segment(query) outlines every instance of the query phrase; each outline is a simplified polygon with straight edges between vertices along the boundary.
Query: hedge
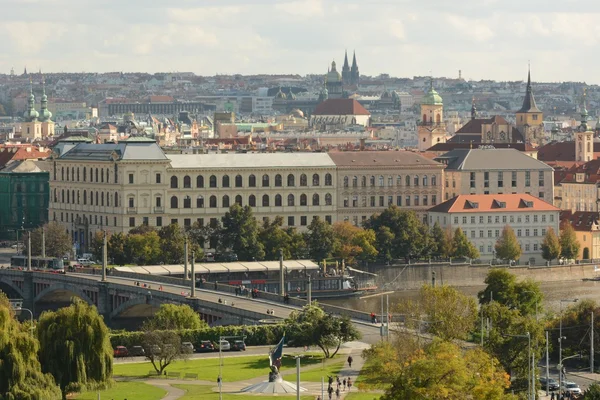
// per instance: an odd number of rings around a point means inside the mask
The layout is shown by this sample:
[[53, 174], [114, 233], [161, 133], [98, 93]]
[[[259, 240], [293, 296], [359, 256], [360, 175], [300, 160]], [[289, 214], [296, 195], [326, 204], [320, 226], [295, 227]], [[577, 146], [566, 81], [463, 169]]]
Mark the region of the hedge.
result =
[[[246, 336], [245, 343], [248, 345], [273, 345], [278, 343], [284, 333], [285, 325], [280, 324], [276, 325], [236, 326], [219, 326], [194, 330], [190, 329], [177, 331], [181, 338], [182, 342], [190, 341], [197, 349], [202, 341], [209, 340], [216, 344], [219, 340], [219, 336]], [[133, 332], [122, 332], [111, 334], [110, 338], [113, 349], [117, 346], [124, 346], [128, 348], [137, 345], [142, 345], [144, 331], [135, 331]]]

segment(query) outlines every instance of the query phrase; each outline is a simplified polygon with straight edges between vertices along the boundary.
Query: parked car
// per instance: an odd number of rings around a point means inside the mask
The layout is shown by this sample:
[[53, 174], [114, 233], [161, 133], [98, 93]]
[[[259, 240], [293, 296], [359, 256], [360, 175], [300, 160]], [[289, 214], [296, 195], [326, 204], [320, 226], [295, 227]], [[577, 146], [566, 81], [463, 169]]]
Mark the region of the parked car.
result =
[[126, 357], [129, 355], [128, 350], [125, 346], [117, 346], [114, 350], [114, 354], [113, 352], [114, 357]]
[[566, 382], [562, 382], [562, 390], [567, 393], [577, 394], [581, 394], [582, 392], [577, 383], [570, 381], [564, 381]]
[[196, 349], [198, 353], [199, 352], [211, 352], [215, 351], [215, 347], [211, 341], [201, 341], [200, 346]]
[[246, 350], [246, 346], [243, 340], [235, 340], [231, 346], [231, 350], [234, 351], [244, 351]]
[[132, 356], [145, 356], [145, 352], [143, 347], [141, 346], [132, 346], [130, 350], [129, 351], [129, 355]]
[[182, 342], [181, 345], [181, 353], [193, 353], [195, 349], [194, 348], [193, 344], [190, 342]]
[[78, 260], [77, 258], [77, 263], [84, 266], [87, 266], [95, 264], [96, 263], [88, 259], [83, 258], [79, 258]]
[[145, 349], [145, 354], [152, 355], [160, 355], [161, 351], [162, 351], [159, 345], [152, 345]]
[[231, 349], [231, 344], [226, 340], [221, 340], [219, 346], [221, 351], [230, 351]]
[[[558, 390], [559, 386], [557, 381], [555, 379], [551, 378], [549, 378], [548, 381], [548, 387], [550, 391], [553, 391]], [[540, 377], [539, 381], [540, 381], [542, 391], [546, 389], [546, 378], [544, 377]]]

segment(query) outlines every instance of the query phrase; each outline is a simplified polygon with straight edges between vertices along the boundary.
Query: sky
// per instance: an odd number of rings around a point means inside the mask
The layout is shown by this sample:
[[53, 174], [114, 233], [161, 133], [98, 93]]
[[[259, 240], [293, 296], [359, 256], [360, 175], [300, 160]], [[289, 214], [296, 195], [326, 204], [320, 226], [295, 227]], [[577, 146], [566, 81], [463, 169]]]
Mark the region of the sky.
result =
[[333, 59], [341, 70], [345, 50], [356, 53], [361, 74], [374, 76], [384, 72], [401, 78], [425, 75], [457, 77], [460, 69], [464, 79], [522, 80], [526, 78], [528, 61], [531, 65], [533, 81], [582, 81], [600, 84], [600, 69], [596, 68], [600, 58], [600, 2], [591, 0], [292, 0], [0, 0], [0, 73], [22, 72], [24, 68], [49, 72], [156, 72], [187, 71], [202, 75], [229, 74], [294, 74], [325, 73]]

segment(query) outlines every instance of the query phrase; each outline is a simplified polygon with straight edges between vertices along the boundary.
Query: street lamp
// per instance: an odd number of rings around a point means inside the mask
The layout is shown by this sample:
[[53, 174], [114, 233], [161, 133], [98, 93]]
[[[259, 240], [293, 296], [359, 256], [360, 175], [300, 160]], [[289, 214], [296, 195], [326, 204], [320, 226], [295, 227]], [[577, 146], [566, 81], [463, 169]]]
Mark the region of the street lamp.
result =
[[535, 400], [535, 393], [534, 395], [535, 387], [534, 375], [532, 369], [531, 346], [531, 337], [529, 331], [524, 335], [519, 335], [503, 334], [502, 336], [508, 337], [521, 338], [528, 338], [528, 396], [528, 400]]
[[[559, 340], [558, 338], [559, 344], [559, 363], [561, 363], [562, 357], [562, 341], [567, 338], [562, 335], [562, 306], [563, 302], [569, 302], [574, 303], [578, 301], [578, 299], [561, 299], [559, 302]], [[559, 393], [563, 392], [562, 391], [562, 371], [563, 370], [559, 369]], [[559, 368], [563, 368], [560, 365]]]

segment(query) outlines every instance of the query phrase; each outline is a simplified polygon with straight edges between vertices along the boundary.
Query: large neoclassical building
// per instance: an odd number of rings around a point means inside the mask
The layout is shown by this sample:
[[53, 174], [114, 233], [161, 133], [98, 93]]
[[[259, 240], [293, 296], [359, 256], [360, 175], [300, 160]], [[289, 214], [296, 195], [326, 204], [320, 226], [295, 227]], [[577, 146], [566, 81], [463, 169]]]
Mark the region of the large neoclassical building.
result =
[[443, 165], [411, 152], [293, 153], [165, 154], [153, 140], [134, 138], [115, 144], [95, 144], [71, 138], [55, 147], [48, 166], [50, 173], [50, 196], [49, 219], [62, 223], [81, 248], [85, 248], [96, 231], [124, 232], [143, 224], [159, 227], [175, 223], [186, 227], [198, 222], [205, 225], [215, 223], [235, 203], [251, 206], [258, 220], [282, 216], [286, 226], [306, 227], [317, 216], [331, 223], [344, 220], [358, 224], [374, 213], [382, 210], [391, 203], [422, 212], [442, 198]]

